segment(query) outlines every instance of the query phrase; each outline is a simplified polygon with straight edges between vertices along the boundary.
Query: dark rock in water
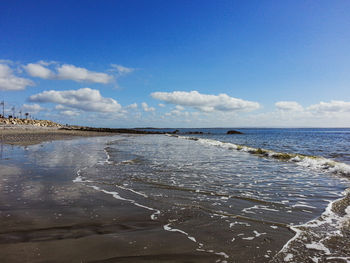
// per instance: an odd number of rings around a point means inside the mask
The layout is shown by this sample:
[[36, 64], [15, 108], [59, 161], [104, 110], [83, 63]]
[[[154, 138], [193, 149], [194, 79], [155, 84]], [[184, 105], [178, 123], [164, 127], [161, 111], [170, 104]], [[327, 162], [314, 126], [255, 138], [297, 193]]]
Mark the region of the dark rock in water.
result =
[[203, 134], [203, 132], [199, 131], [196, 131], [192, 132], [188, 132], [188, 134]]
[[228, 130], [226, 134], [242, 134], [244, 133], [234, 130], [229, 130], [229, 132]]
[[172, 134], [176, 134], [179, 133], [179, 130], [176, 130], [172, 132]]

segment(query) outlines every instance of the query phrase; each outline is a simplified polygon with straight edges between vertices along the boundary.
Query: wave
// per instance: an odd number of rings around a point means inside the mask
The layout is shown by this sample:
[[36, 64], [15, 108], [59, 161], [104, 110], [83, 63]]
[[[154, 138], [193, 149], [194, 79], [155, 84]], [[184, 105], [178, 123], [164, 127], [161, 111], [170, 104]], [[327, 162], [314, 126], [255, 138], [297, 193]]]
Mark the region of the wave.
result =
[[349, 231], [350, 221], [350, 188], [343, 193], [346, 196], [329, 203], [324, 213], [319, 217], [304, 224], [290, 227], [296, 234], [293, 238], [288, 241], [280, 251], [279, 251], [271, 262], [310, 262], [309, 258], [316, 262], [329, 262], [329, 260], [338, 260], [336, 262], [350, 262], [348, 242], [350, 235]]
[[217, 140], [200, 138], [168, 134], [168, 136], [180, 138], [182, 139], [193, 140], [206, 145], [210, 145], [219, 147], [231, 150], [234, 150], [248, 153], [262, 157], [280, 160], [281, 161], [293, 162], [300, 166], [307, 167], [312, 169], [321, 170], [325, 170], [330, 172], [334, 174], [350, 177], [350, 165], [322, 157], [316, 156], [306, 155], [295, 153], [290, 153], [278, 152], [261, 148], [256, 148], [243, 145], [233, 144], [235, 143], [222, 142]]
[[[301, 225], [285, 225], [290, 229], [295, 232], [295, 236], [286, 243], [270, 262], [340, 262], [350, 262], [349, 249], [348, 242], [350, 238], [350, 234], [349, 230], [350, 224], [350, 187], [342, 194], [345, 195], [341, 198], [329, 203], [325, 211], [317, 218]], [[288, 162], [292, 162], [300, 166], [316, 170], [328, 171], [333, 174], [344, 176], [350, 178], [350, 165], [322, 157], [305, 155], [296, 153], [287, 153], [235, 144], [215, 140], [175, 135], [168, 135], [183, 139], [193, 140], [203, 144], [239, 151], [259, 156], [265, 158], [270, 158]]]

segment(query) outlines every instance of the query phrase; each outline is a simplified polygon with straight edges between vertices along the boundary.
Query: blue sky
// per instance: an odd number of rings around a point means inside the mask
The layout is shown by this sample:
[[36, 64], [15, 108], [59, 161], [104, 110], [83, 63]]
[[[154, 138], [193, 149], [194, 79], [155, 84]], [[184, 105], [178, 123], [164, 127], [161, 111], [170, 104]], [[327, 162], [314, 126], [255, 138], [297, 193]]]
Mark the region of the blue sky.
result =
[[0, 99], [5, 101], [8, 114], [14, 105], [17, 111], [29, 112], [36, 118], [53, 120], [63, 123], [97, 126], [120, 127], [152, 126], [163, 127], [350, 127], [350, 1], [344, 1], [135, 1], [86, 1], [1, 1], [0, 7]]

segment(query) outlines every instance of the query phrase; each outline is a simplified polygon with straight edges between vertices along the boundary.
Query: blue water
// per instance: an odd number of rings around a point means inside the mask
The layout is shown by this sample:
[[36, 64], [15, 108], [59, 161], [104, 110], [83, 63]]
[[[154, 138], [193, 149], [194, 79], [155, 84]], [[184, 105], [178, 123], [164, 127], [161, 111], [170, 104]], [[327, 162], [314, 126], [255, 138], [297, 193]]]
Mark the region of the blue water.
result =
[[[179, 132], [178, 134], [201, 138], [206, 138], [211, 139], [248, 146], [256, 148], [262, 148], [275, 151], [289, 153], [295, 153], [323, 157], [350, 164], [350, 128], [316, 128], [318, 129], [304, 128], [295, 129], [263, 128], [208, 128], [184, 129], [178, 128]], [[242, 132], [243, 134], [226, 135], [227, 130], [236, 130]], [[157, 129], [157, 131], [171, 132], [177, 129]], [[203, 135], [186, 134], [190, 132], [198, 132], [200, 131], [204, 133]]]

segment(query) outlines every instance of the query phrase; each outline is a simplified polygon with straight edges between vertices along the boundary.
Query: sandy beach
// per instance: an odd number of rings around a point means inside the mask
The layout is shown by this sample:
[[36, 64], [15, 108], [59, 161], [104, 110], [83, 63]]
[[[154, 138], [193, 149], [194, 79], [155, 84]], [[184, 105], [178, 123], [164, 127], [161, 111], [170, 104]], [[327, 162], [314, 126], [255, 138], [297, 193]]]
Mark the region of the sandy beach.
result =
[[[195, 244], [180, 234], [164, 231], [163, 226], [166, 222], [155, 221], [150, 219], [151, 212], [121, 200], [117, 200], [112, 196], [73, 182], [77, 174], [77, 170], [84, 156], [80, 153], [72, 151], [67, 140], [86, 137], [113, 136], [113, 133], [60, 130], [56, 128], [21, 127], [9, 126], [0, 130], [2, 153], [0, 161], [0, 250], [1, 262], [189, 262], [214, 262], [222, 257], [216, 255], [195, 251]], [[64, 144], [62, 151], [48, 151], [44, 149], [43, 156], [35, 156], [37, 149], [36, 144], [59, 140], [51, 145], [59, 148]]]
[[0, 126], [0, 141], [6, 144], [26, 146], [29, 145], [34, 145], [45, 141], [62, 140], [73, 139], [79, 137], [107, 136], [114, 135], [118, 133], [102, 132], [86, 131], [72, 130], [62, 129], [55, 127], [40, 127], [25, 125], [6, 125]]

